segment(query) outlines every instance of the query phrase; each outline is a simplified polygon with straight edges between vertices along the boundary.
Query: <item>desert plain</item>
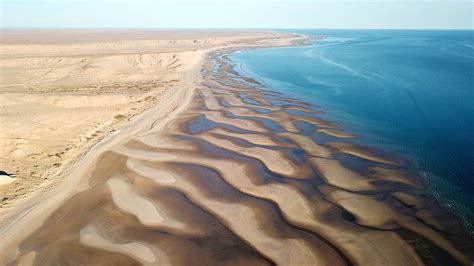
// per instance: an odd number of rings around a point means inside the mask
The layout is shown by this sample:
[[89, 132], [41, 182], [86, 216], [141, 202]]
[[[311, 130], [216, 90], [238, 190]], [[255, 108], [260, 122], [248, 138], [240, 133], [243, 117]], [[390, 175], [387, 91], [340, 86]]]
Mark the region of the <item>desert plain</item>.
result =
[[0, 44], [0, 126], [4, 129], [0, 133], [0, 166], [4, 174], [0, 177], [1, 213], [9, 209], [13, 203], [22, 199], [31, 192], [50, 188], [70, 173], [70, 169], [96, 143], [133, 117], [147, 109], [175, 90], [183, 85], [185, 73], [197, 65], [207, 51], [221, 47], [263, 41], [280, 34], [266, 32], [170, 31], [138, 30], [29, 30], [13, 30], [3, 29]]

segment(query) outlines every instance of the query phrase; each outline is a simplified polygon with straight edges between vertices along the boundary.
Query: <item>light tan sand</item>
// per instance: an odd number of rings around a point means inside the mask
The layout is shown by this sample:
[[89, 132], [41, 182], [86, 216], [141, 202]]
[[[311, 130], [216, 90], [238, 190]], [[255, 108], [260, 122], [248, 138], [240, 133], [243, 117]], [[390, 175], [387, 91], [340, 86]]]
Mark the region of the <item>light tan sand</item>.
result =
[[127, 166], [130, 170], [139, 174], [147, 177], [158, 183], [172, 183], [176, 182], [176, 178], [172, 175], [167, 172], [161, 170], [156, 168], [151, 167], [140, 161], [139, 160], [129, 159], [126, 164]]
[[[150, 264], [156, 262], [156, 258], [150, 248], [143, 244], [134, 242], [130, 242], [122, 244], [118, 244], [111, 242], [100, 235], [97, 231], [92, 225], [88, 225], [88, 226], [82, 229], [80, 233], [80, 237], [81, 241], [84, 245], [126, 254], [136, 258], [146, 264]], [[159, 257], [161, 258], [160, 265], [164, 265], [167, 263], [163, 263], [163, 257]]]
[[257, 43], [282, 35], [270, 32], [221, 32], [209, 31], [185, 32], [156, 31], [96, 30], [4, 30], [0, 42], [0, 127], [4, 128], [0, 134], [1, 147], [0, 152], [0, 170], [14, 174], [16, 178], [0, 177], [0, 201], [0, 224], [4, 213], [17, 201], [37, 190], [48, 190], [62, 182], [80, 158], [90, 150], [92, 146], [137, 115], [164, 99], [165, 91], [172, 90], [183, 85], [185, 74], [198, 63], [207, 51], [223, 45]]
[[140, 195], [132, 190], [132, 186], [128, 184], [124, 181], [117, 177], [113, 177], [108, 180], [107, 183], [108, 186], [111, 191], [113, 201], [117, 205], [119, 209], [132, 214], [136, 216], [141, 223], [145, 225], [155, 225], [165, 220], [162, 216], [152, 202], [151, 202], [144, 197]]
[[[223, 43], [217, 43], [196, 53], [190, 53], [197, 56], [189, 59], [195, 63], [189, 66], [190, 71], [178, 72], [182, 79], [165, 91], [160, 87], [156, 92], [160, 97], [160, 104], [155, 104], [152, 108], [121, 126], [116, 124], [109, 132], [113, 132], [96, 145], [92, 147], [85, 157], [71, 156], [74, 166], [74, 171], [69, 174], [66, 168], [62, 170], [70, 175], [63, 183], [60, 177], [58, 183], [45, 189], [38, 190], [36, 185], [32, 193], [27, 193], [28, 197], [7, 208], [3, 207], [1, 211], [1, 226], [2, 242], [0, 246], [1, 253], [9, 256], [0, 259], [11, 260], [10, 254], [15, 254], [15, 244], [39, 227], [52, 213], [56, 207], [76, 192], [89, 188], [88, 180], [82, 178], [91, 174], [93, 167], [100, 155], [121, 141], [133, 135], [145, 136], [155, 134], [163, 129], [162, 127], [174, 119], [190, 102], [200, 73], [203, 55], [210, 50], [218, 48]], [[132, 52], [119, 45], [111, 46], [101, 44], [85, 45], [78, 48], [74, 46], [59, 47], [55, 44], [51, 45], [30, 47], [30, 45], [14, 45], [4, 46], [2, 57], [17, 63], [16, 58], [23, 57], [36, 52], [46, 55], [56, 52], [75, 55], [85, 50], [93, 56], [110, 53], [110, 50], [126, 51], [127, 54]], [[229, 42], [222, 45], [254, 46], [271, 45], [287, 45], [292, 41], [305, 38], [297, 35], [268, 33], [237, 33], [232, 32], [232, 37], [226, 37]], [[56, 97], [56, 90], [50, 90], [50, 80], [46, 80], [46, 86], [27, 87], [27, 82], [21, 87], [18, 83], [7, 81], [8, 86], [2, 89], [4, 96], [16, 98], [10, 102], [23, 104], [23, 107], [18, 106], [18, 110], [23, 110], [32, 104], [28, 101], [22, 102], [23, 94], [28, 99], [39, 97], [44, 97], [44, 90]], [[78, 88], [68, 82], [64, 89], [59, 89], [58, 93], [67, 93], [72, 90], [71, 95], [81, 95], [85, 91], [95, 96], [97, 90], [106, 95], [114, 93], [114, 89], [128, 93], [128, 83], [123, 81], [125, 85], [113, 84], [104, 91], [102, 86]], [[74, 144], [74, 132], [69, 128], [64, 129], [63, 125], [69, 126], [68, 121], [75, 122], [84, 120], [73, 116], [78, 112], [71, 112], [71, 118], [62, 120], [56, 123], [49, 121], [44, 122], [52, 124], [59, 135], [68, 132], [72, 135], [68, 140], [73, 139]], [[12, 116], [12, 120], [24, 127], [19, 130], [10, 132], [6, 139], [23, 138], [24, 128], [30, 124], [30, 119], [17, 119]], [[43, 150], [49, 150], [52, 141], [58, 141], [54, 137], [48, 138], [51, 134], [47, 132], [39, 137], [45, 141], [36, 144], [43, 154], [48, 154]], [[191, 45], [184, 48], [182, 46], [172, 47], [175, 42], [166, 42], [164, 50], [176, 53], [183, 50], [196, 49]], [[38, 180], [25, 173], [24, 181], [12, 183], [18, 187], [26, 187]], [[19, 196], [18, 189], [13, 189], [6, 185], [0, 188], [4, 191], [13, 192], [12, 199]], [[97, 119], [97, 112], [93, 109], [85, 107], [84, 113]], [[153, 159], [153, 154], [141, 153], [137, 153], [137, 158]], [[26, 158], [20, 158], [14, 162], [6, 162], [7, 166], [24, 165], [17, 162], [21, 160], [27, 162]], [[141, 53], [149, 51], [142, 51], [143, 47], [134, 43], [131, 47]], [[2, 149], [2, 160], [9, 159], [6, 155], [10, 149]], [[37, 223], [33, 225], [27, 220], [34, 216]], [[67, 161], [66, 155], [60, 152], [61, 161]], [[58, 117], [56, 110], [50, 110], [46, 114], [55, 113], [54, 118]], [[2, 70], [2, 74], [9, 76], [11, 72]], [[42, 112], [34, 112], [35, 115], [39, 115], [43, 118]], [[22, 142], [32, 145], [29, 139]], [[164, 47], [154, 45], [159, 51]], [[40, 208], [35, 206], [38, 202], [42, 203]], [[6, 55], [18, 53], [10, 58]], [[206, 36], [201, 31], [198, 36]], [[107, 51], [94, 51], [99, 48]], [[44, 102], [41, 100], [35, 100], [32, 102]], [[102, 103], [109, 103], [106, 98]], [[167, 159], [175, 157], [166, 155]], [[162, 155], [155, 159], [163, 159]], [[52, 179], [54, 175], [46, 175]], [[195, 43], [188, 40], [187, 44]], [[172, 73], [173, 81], [176, 75]], [[124, 119], [121, 116], [114, 119]], [[105, 66], [112, 66], [108, 62]], [[94, 105], [101, 105], [95, 101]], [[8, 101], [5, 105], [12, 105]], [[14, 85], [16, 90], [11, 91]], [[171, 69], [176, 72], [176, 67]], [[114, 116], [118, 113], [115, 109]], [[98, 79], [102, 82], [106, 79]], [[13, 145], [14, 149], [19, 145]], [[124, 106], [122, 101], [120, 107]], [[7, 252], [8, 249], [14, 253]], [[141, 112], [144, 108], [136, 112]], [[16, 138], [14, 134], [19, 134]]]
[[15, 181], [15, 178], [13, 177], [11, 177], [7, 175], [0, 175], [0, 186], [2, 185], [6, 185], [11, 183]]
[[[276, 233], [274, 228], [270, 225], [262, 227], [259, 222], [261, 213], [256, 212], [250, 205], [239, 203], [226, 203], [208, 196], [204, 195], [189, 182], [187, 179], [180, 179], [177, 184], [172, 184], [172, 186], [185, 192], [192, 198], [194, 202], [198, 203], [203, 207], [222, 219], [231, 229], [241, 237], [253, 245], [257, 249], [279, 264], [288, 265], [321, 265], [325, 261], [314, 254], [317, 251], [311, 248], [311, 244], [300, 240], [288, 238], [275, 237]], [[331, 255], [320, 253], [319, 257]], [[335, 257], [334, 265], [338, 265]], [[193, 179], [190, 175], [189, 179]]]

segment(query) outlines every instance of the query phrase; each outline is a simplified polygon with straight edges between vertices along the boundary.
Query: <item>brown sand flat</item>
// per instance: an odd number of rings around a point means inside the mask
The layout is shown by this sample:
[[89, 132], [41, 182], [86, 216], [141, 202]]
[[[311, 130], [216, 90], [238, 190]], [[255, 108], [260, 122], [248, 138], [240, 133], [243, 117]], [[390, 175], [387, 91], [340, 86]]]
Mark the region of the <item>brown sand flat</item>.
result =
[[379, 167], [373, 167], [370, 169], [374, 176], [375, 176], [380, 179], [406, 184], [420, 189], [423, 187], [419, 179], [413, 178], [413, 176], [410, 177], [407, 173], [403, 172], [404, 171], [390, 169]]
[[323, 129], [318, 129], [315, 131], [322, 133], [323, 133], [337, 137], [342, 138], [355, 138], [356, 136], [356, 135], [346, 132], [339, 130], [327, 128], [321, 128]]
[[352, 155], [363, 158], [365, 159], [390, 165], [397, 165], [398, 163], [390, 159], [376, 154], [371, 151], [367, 148], [361, 147], [357, 145], [351, 143], [336, 142], [332, 142], [327, 144], [340, 152]]
[[229, 149], [246, 156], [255, 158], [261, 161], [269, 170], [281, 175], [296, 178], [307, 178], [311, 173], [309, 166], [299, 166], [289, 159], [285, 152], [267, 149], [260, 147], [244, 147], [232, 141], [222, 137], [223, 135], [204, 134], [198, 137], [209, 142], [218, 147]]
[[[54, 264], [175, 265], [423, 265], [432, 261], [445, 261], [467, 265], [472, 265], [474, 247], [461, 225], [450, 215], [437, 216], [441, 209], [425, 192], [418, 181], [412, 181], [402, 165], [394, 169], [393, 161], [381, 157], [365, 148], [345, 143], [342, 134], [339, 142], [317, 143], [311, 135], [294, 127], [294, 121], [304, 121], [317, 125], [337, 127], [329, 121], [322, 121], [312, 116], [292, 115], [284, 110], [296, 104], [309, 114], [318, 114], [311, 105], [281, 97], [282, 105], [271, 105], [262, 90], [236, 79], [236, 73], [226, 60], [226, 54], [234, 50], [217, 46], [204, 51], [195, 64], [181, 74], [177, 86], [164, 90], [154, 104], [107, 136], [82, 157], [61, 184], [40, 195], [34, 195], [22, 205], [11, 208], [0, 228], [0, 264], [24, 264], [49, 265]], [[231, 42], [238, 46], [287, 44], [291, 41], [300, 40], [301, 36], [281, 36], [273, 41], [271, 33], [265, 43], [260, 35], [245, 39], [245, 43]], [[367, 159], [367, 163], [356, 168], [339, 158], [335, 153], [347, 153]], [[257, 113], [255, 107], [273, 111], [268, 113]], [[244, 102], [242, 92], [256, 102]]]
[[310, 160], [318, 171], [321, 178], [325, 180], [325, 182], [333, 186], [347, 190], [352, 191], [362, 191], [371, 190], [375, 188], [372, 184], [370, 184], [371, 179], [365, 177], [351, 170], [344, 167], [339, 161], [335, 160], [315, 158], [311, 158]]
[[241, 119], [226, 117], [223, 113], [219, 112], [207, 112], [205, 115], [207, 119], [208, 119], [216, 123], [222, 123], [224, 122], [238, 128], [245, 130], [260, 132], [267, 132], [268, 130], [262, 124], [257, 121], [249, 119]]
[[257, 145], [266, 146], [292, 147], [294, 147], [295, 146], [287, 142], [285, 142], [275, 137], [276, 136], [254, 133], [248, 133], [244, 135], [236, 133], [230, 130], [223, 128], [216, 128], [209, 131], [217, 134], [232, 137], [246, 141]]
[[296, 143], [301, 147], [305, 147], [305, 150], [311, 155], [316, 157], [329, 158], [332, 156], [330, 149], [314, 142], [310, 137], [292, 133], [290, 132], [287, 132], [279, 134], [279, 136], [291, 139], [292, 141]]

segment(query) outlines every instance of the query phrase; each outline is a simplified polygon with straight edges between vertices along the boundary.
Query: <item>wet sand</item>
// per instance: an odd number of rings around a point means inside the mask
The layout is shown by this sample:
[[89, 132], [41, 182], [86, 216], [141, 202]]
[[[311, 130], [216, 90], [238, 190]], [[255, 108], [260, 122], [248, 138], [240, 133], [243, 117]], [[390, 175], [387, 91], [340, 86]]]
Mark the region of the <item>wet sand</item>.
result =
[[0, 176], [0, 224], [4, 223], [4, 216], [34, 193], [43, 193], [61, 184], [71, 173], [80, 159], [97, 143], [151, 107], [172, 101], [178, 90], [186, 85], [185, 75], [194, 68], [208, 51], [224, 46], [241, 45], [263, 45], [267, 42], [277, 46], [298, 35], [259, 31], [177, 31], [109, 29], [30, 29], [3, 29], [0, 37], [0, 127], [4, 129], [0, 133], [0, 171], [5, 171]]
[[[114, 136], [110, 136], [88, 154], [58, 192], [27, 208], [17, 216], [11, 217], [9, 225], [1, 228], [0, 259], [1, 263], [47, 265], [51, 264], [170, 265], [410, 265], [436, 264], [441, 265], [473, 265], [474, 244], [458, 221], [424, 192], [419, 178], [406, 162], [393, 156], [387, 158], [380, 152], [344, 142], [351, 135], [335, 129], [336, 125], [317, 116], [322, 113], [317, 107], [267, 91], [253, 80], [240, 78], [225, 59], [231, 48], [210, 52], [201, 67], [189, 72], [187, 79], [192, 80], [187, 90], [180, 90], [179, 103], [154, 107], [129, 124]], [[337, 141], [318, 143], [313, 138], [318, 129], [333, 136]], [[317, 130], [307, 130], [298, 125], [301, 120]], [[298, 109], [306, 114], [295, 115], [288, 111]], [[279, 104], [270, 104], [269, 97], [279, 99]]]

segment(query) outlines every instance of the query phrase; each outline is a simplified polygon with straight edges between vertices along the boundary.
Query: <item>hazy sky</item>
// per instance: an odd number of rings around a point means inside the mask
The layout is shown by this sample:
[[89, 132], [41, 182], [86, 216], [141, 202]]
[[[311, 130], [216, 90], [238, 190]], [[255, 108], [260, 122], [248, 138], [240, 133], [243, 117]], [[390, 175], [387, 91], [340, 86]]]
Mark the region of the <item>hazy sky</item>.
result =
[[183, 28], [470, 28], [474, 28], [473, 1], [445, 0], [432, 1], [422, 0], [389, 1], [383, 0], [362, 1], [350, 0], [324, 0], [242, 0], [228, 1], [206, 0], [201, 1], [181, 0], [135, 0], [1, 0], [1, 27], [122, 27]]

